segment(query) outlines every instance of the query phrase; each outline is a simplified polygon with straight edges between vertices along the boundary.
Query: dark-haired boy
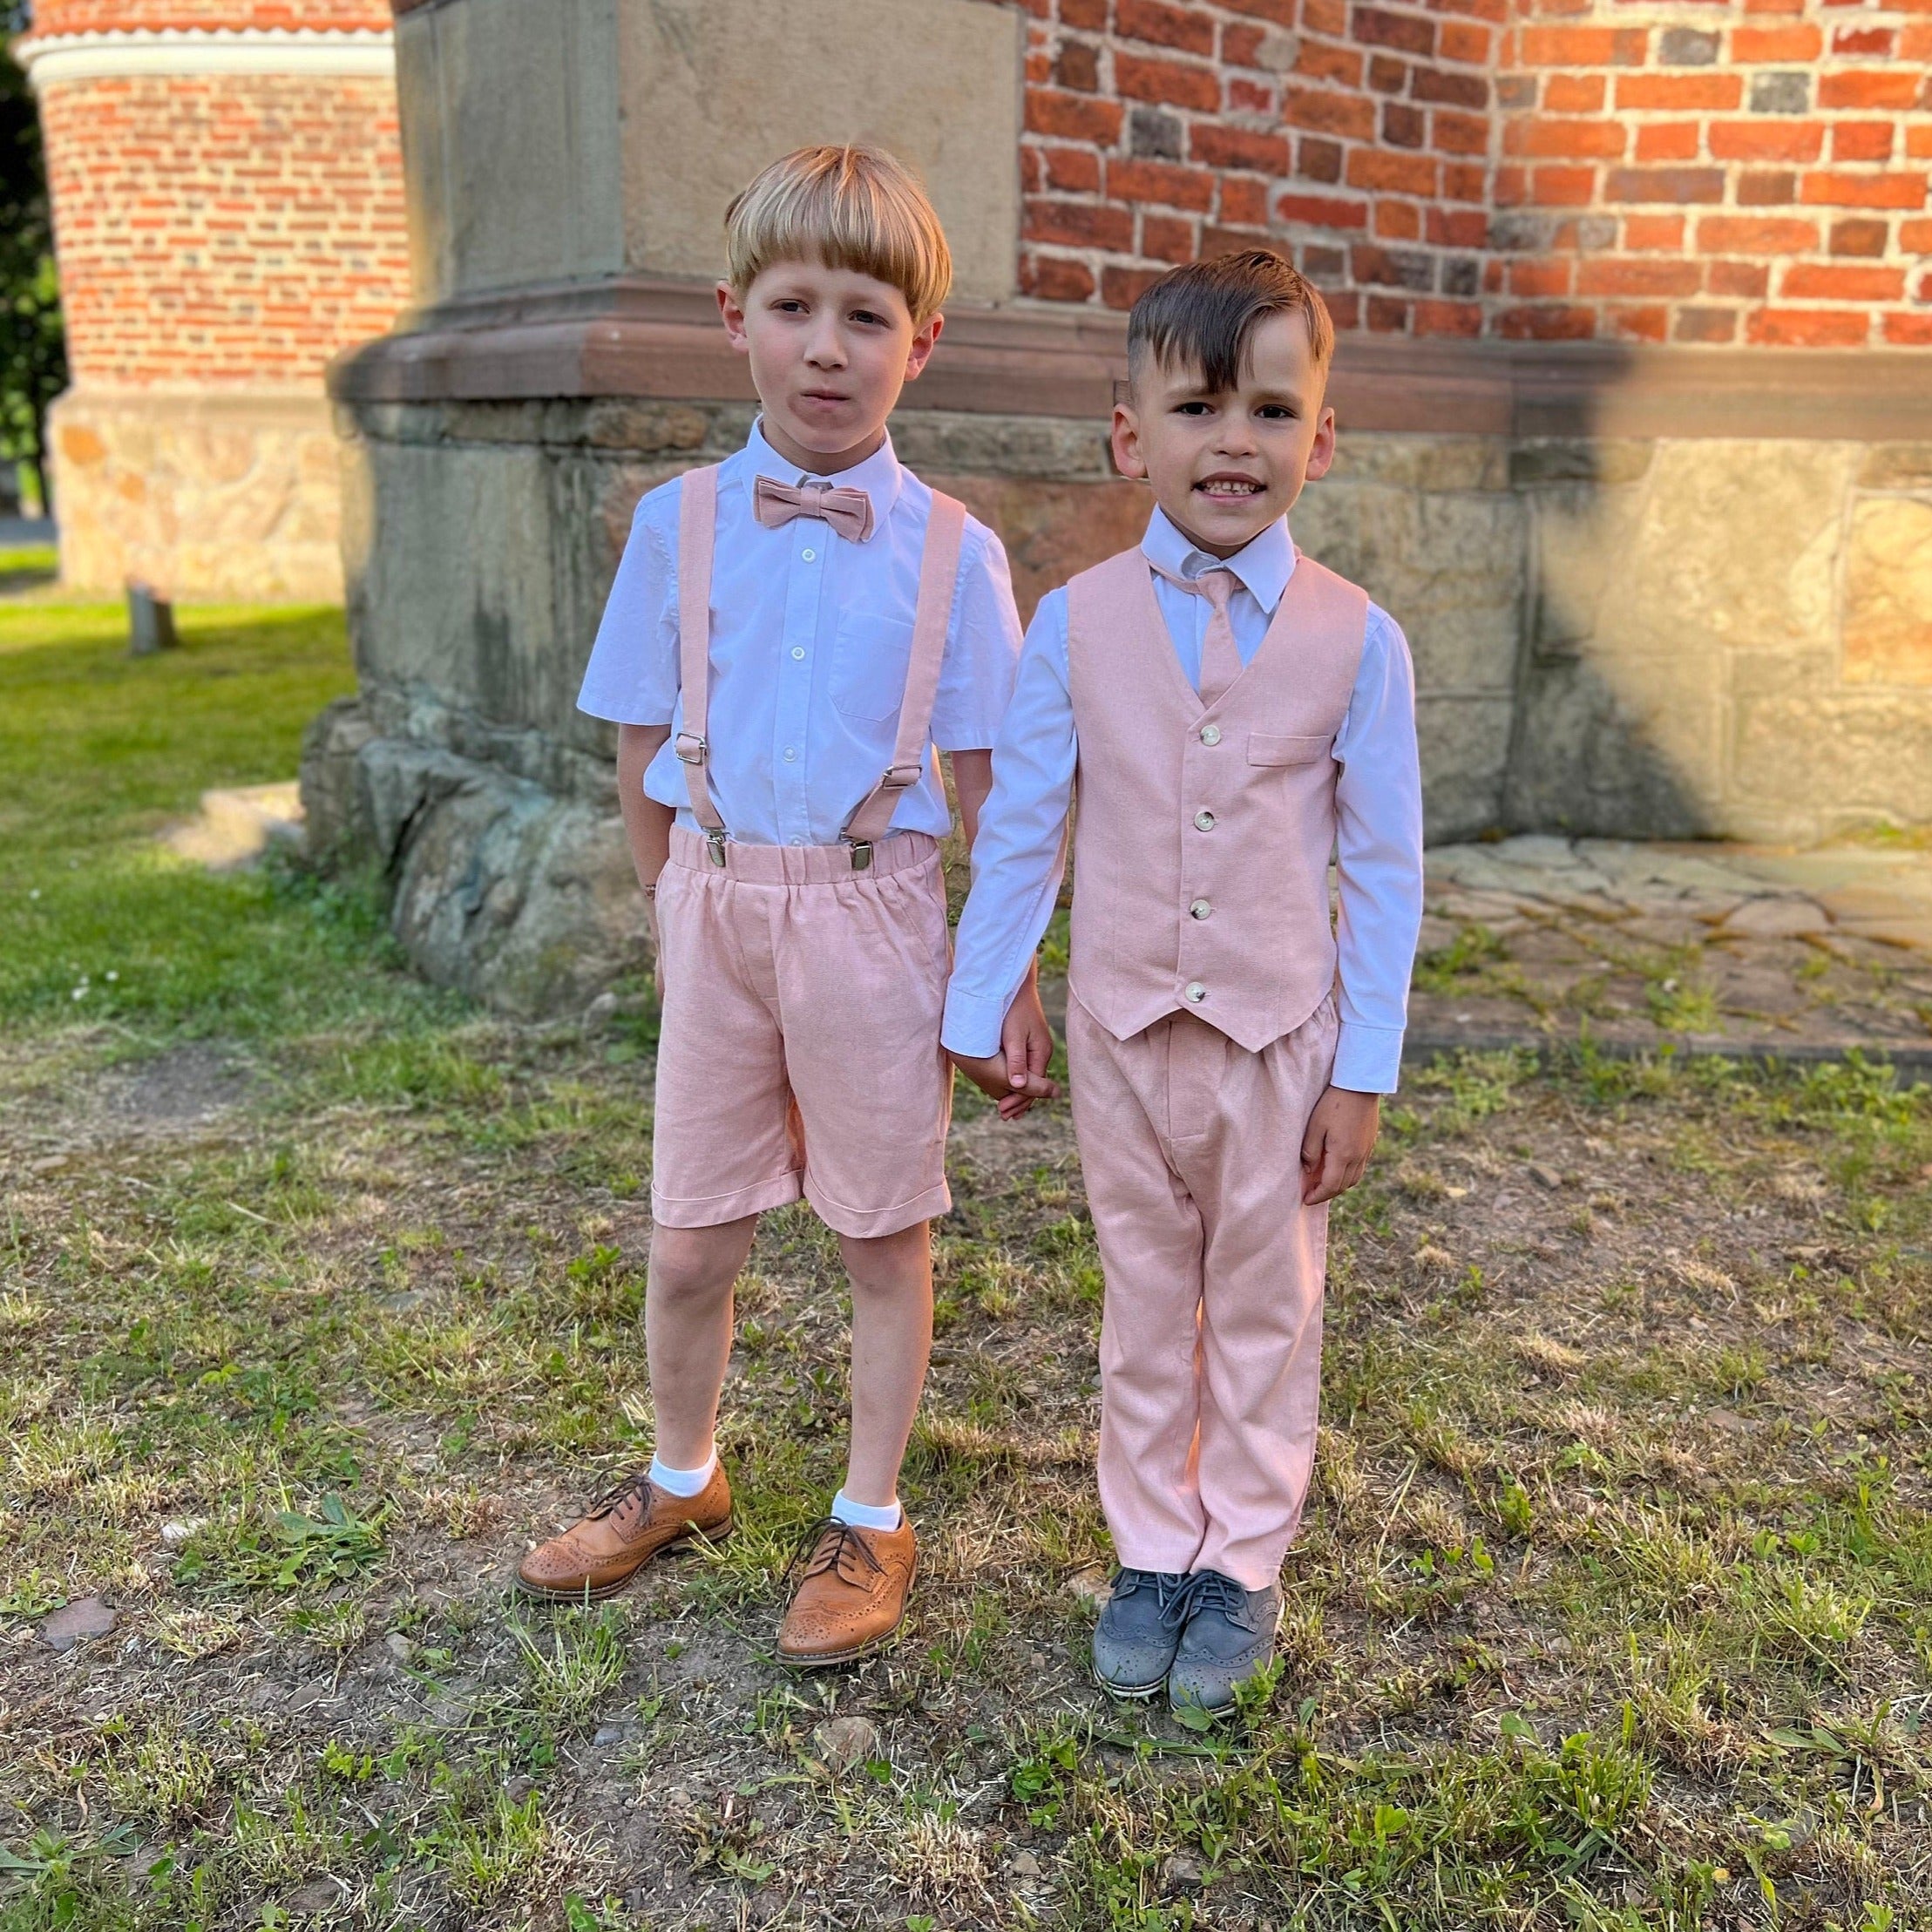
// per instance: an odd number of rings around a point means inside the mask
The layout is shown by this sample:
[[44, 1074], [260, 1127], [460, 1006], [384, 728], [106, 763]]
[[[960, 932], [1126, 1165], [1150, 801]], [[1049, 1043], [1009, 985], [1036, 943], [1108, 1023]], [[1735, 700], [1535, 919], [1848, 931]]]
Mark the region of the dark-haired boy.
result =
[[[995, 749], [993, 790], [981, 817], [942, 1037], [959, 1064], [1013, 1117], [1048, 1095], [1051, 1039], [1027, 971], [1058, 891], [1068, 807], [1079, 790], [1068, 1036], [1076, 1129], [1106, 1279], [1099, 1481], [1121, 1570], [1094, 1637], [1095, 1675], [1109, 1691], [1219, 1712], [1271, 1657], [1280, 1611], [1279, 1567], [1299, 1522], [1316, 1440], [1327, 1202], [1359, 1180], [1376, 1138], [1380, 1094], [1395, 1089], [1421, 896], [1421, 818], [1411, 664], [1401, 631], [1363, 592], [1295, 551], [1285, 514], [1333, 459], [1334, 420], [1323, 398], [1332, 330], [1320, 296], [1274, 254], [1251, 250], [1179, 269], [1142, 296], [1129, 320], [1129, 397], [1115, 409], [1112, 444], [1122, 473], [1149, 482], [1157, 505], [1142, 545], [1080, 575], [1040, 604]], [[1330, 852], [1339, 864], [1339, 928], [1330, 923]]]

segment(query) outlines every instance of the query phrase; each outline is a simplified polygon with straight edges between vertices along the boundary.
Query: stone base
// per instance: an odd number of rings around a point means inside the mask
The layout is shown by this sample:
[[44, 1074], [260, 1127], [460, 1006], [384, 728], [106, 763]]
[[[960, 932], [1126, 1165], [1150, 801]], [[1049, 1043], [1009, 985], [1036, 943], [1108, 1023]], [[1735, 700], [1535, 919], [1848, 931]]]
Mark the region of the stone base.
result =
[[78, 386], [58, 399], [50, 419], [63, 582], [70, 588], [118, 595], [129, 580], [141, 580], [168, 599], [338, 601], [344, 593], [340, 549], [340, 459], [327, 401], [316, 387], [246, 387], [186, 393]]
[[650, 961], [648, 922], [617, 812], [563, 799], [492, 764], [402, 736], [383, 736], [358, 700], [340, 700], [316, 720], [306, 737], [301, 773], [309, 855], [323, 865], [376, 861], [392, 888], [391, 926], [415, 966], [434, 982], [460, 988], [499, 1011], [531, 1020], [575, 1018], [612, 983], [645, 969]]

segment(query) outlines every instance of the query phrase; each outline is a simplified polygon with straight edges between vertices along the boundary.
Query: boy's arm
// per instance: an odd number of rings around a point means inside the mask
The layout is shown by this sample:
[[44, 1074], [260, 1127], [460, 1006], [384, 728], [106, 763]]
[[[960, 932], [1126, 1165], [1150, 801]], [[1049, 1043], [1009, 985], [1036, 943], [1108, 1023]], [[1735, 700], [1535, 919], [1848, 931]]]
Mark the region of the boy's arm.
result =
[[668, 857], [670, 830], [675, 820], [675, 809], [647, 797], [643, 790], [644, 773], [671, 733], [669, 725], [619, 725], [617, 774], [620, 808], [639, 882], [649, 896]]
[[969, 853], [975, 842], [980, 813], [993, 786], [993, 754], [990, 749], [954, 750], [950, 756], [961, 824]]
[[1339, 915], [1338, 931], [1340, 1026], [1332, 1082], [1312, 1115], [1302, 1149], [1304, 1201], [1312, 1204], [1332, 1198], [1359, 1181], [1378, 1136], [1380, 1095], [1397, 1090], [1410, 976], [1421, 914], [1423, 890], [1421, 791], [1415, 731], [1413, 668], [1403, 633], [1386, 613], [1371, 606], [1362, 662], [1335, 752], [1341, 767], [1336, 790]]
[[973, 828], [973, 887], [960, 921], [942, 1039], [956, 1061], [1012, 1118], [1058, 1089], [1046, 1076], [1052, 1043], [1034, 985], [1036, 950], [1052, 914], [1064, 867], [1064, 837], [1077, 754], [1068, 684], [1064, 596], [1056, 592], [1043, 600], [1027, 634], [1013, 691], [991, 761], [992, 790]]

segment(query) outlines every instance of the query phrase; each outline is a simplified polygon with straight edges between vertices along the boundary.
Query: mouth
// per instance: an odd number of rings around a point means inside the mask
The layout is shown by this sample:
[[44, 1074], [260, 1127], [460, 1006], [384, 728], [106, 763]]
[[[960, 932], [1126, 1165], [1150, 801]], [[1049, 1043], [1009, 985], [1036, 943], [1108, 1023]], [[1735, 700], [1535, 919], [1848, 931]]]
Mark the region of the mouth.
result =
[[1203, 496], [1210, 502], [1231, 504], [1246, 503], [1265, 493], [1265, 485], [1255, 478], [1233, 472], [1215, 473], [1196, 481], [1193, 486], [1195, 493]]
[[821, 390], [809, 390], [799, 393], [803, 401], [829, 404], [843, 403], [851, 399], [844, 393]]

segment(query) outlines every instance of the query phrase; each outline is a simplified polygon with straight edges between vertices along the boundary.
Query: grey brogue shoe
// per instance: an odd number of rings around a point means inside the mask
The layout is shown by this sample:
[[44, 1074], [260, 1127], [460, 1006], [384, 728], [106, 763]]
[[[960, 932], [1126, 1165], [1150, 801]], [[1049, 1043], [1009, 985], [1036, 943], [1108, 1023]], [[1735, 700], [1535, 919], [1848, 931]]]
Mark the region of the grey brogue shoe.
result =
[[1176, 1607], [1188, 1578], [1183, 1575], [1122, 1568], [1114, 1580], [1112, 1593], [1099, 1618], [1092, 1642], [1093, 1671], [1101, 1687], [1119, 1698], [1145, 1698], [1160, 1690], [1174, 1661], [1182, 1627]]
[[1283, 1607], [1278, 1584], [1251, 1592], [1223, 1573], [1207, 1569], [1187, 1578], [1178, 1603], [1183, 1614], [1179, 1641], [1168, 1679], [1169, 1703], [1178, 1714], [1215, 1716], [1233, 1709], [1237, 1688], [1264, 1669], [1272, 1655]]

